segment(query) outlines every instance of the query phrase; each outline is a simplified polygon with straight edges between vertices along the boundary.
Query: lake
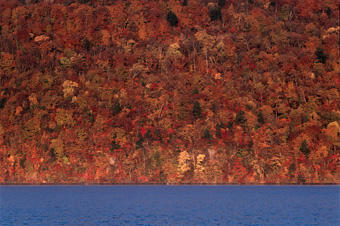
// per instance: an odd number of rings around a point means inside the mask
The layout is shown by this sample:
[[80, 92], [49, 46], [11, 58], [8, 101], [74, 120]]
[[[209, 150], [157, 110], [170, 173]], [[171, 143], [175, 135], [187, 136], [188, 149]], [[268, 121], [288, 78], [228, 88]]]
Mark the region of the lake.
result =
[[206, 186], [151, 186], [0, 186], [1, 202], [1, 216], [0, 225], [323, 225], [340, 225], [339, 198], [340, 186]]

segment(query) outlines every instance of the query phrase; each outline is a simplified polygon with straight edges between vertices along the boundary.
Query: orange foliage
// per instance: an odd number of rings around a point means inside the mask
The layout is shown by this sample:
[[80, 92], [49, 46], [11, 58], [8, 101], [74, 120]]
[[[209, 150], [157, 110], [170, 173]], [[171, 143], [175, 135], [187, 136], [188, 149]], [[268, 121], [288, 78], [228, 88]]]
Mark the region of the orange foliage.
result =
[[[339, 183], [340, 151], [339, 51], [337, 38], [339, 34], [339, 9], [335, 1], [275, 1], [275, 7], [266, 0], [257, 3], [232, 1], [221, 9], [221, 18], [212, 21], [211, 9], [219, 10], [216, 4], [205, 1], [189, 1], [186, 7], [179, 1], [94, 1], [90, 4], [81, 4], [80, 0], [68, 5], [65, 1], [42, 1], [25, 5], [20, 1], [0, 1], [0, 146], [0, 183], [195, 183]], [[167, 19], [168, 9], [178, 17], [178, 26], [171, 27]]]

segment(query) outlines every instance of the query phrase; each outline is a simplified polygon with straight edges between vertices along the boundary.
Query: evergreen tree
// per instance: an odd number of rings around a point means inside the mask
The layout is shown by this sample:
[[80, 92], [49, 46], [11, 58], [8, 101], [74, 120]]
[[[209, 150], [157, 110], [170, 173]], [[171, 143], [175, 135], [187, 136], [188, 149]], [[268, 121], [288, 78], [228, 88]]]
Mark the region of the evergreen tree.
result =
[[5, 104], [7, 101], [7, 99], [5, 98], [1, 98], [0, 103], [0, 109], [4, 108]]
[[215, 136], [218, 138], [221, 138], [221, 128], [219, 123], [217, 123], [215, 128], [216, 128]]
[[300, 149], [300, 150], [304, 155], [305, 153], [306, 159], [310, 153], [310, 148], [309, 150], [308, 145], [306, 139], [302, 142]]
[[116, 149], [120, 149], [121, 145], [120, 147], [119, 143], [118, 143], [114, 140], [117, 138], [117, 134], [116, 133], [113, 135], [113, 139], [114, 139], [111, 143], [110, 151], [112, 151]]
[[323, 64], [325, 63], [328, 57], [327, 54], [325, 54], [322, 48], [318, 48], [315, 53], [317, 57], [318, 61], [319, 62]]
[[193, 111], [193, 116], [197, 118], [200, 118], [201, 116], [201, 110], [200, 103], [196, 100], [194, 103], [193, 109], [192, 113]]
[[171, 26], [175, 27], [177, 26], [179, 21], [176, 15], [176, 14], [171, 11], [169, 11], [167, 15], [167, 20], [170, 24]]
[[197, 87], [196, 85], [194, 90], [193, 93], [194, 94], [198, 94], [199, 92], [198, 88]]
[[225, 6], [226, 2], [226, 0], [218, 0], [218, 6], [222, 8], [223, 7]]
[[204, 133], [203, 138], [208, 140], [212, 139], [211, 138], [210, 132], [208, 128], [207, 127], [204, 131]]
[[88, 51], [90, 50], [92, 45], [86, 36], [83, 40], [83, 48], [87, 49], [85, 50]]
[[137, 132], [139, 133], [137, 134], [138, 140], [136, 142], [136, 149], [139, 149], [143, 147], [143, 144], [144, 140], [141, 134], [141, 132]]
[[221, 10], [218, 6], [217, 8], [211, 9], [210, 12], [210, 17], [211, 21], [221, 20], [222, 19], [222, 15]]
[[236, 119], [236, 124], [238, 124], [238, 125], [246, 123], [246, 121], [247, 121], [245, 117], [245, 113], [241, 110], [237, 112]]
[[259, 112], [258, 117], [258, 123], [261, 125], [265, 124], [264, 123], [264, 117], [262, 112]]
[[231, 131], [233, 128], [233, 122], [229, 121], [227, 125], [228, 130]]
[[114, 104], [112, 111], [112, 114], [115, 115], [121, 112], [122, 108], [119, 101], [117, 100]]
[[56, 152], [54, 148], [50, 148], [49, 151], [50, 158], [52, 162], [56, 160], [57, 157]]

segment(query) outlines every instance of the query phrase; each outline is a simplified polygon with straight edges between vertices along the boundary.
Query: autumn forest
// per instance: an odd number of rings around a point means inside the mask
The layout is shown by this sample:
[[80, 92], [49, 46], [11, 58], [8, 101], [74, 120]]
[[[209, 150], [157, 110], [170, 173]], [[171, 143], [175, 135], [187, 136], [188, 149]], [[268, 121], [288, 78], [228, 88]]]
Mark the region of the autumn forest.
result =
[[340, 183], [340, 138], [339, 1], [333, 0], [114, 0], [0, 0], [0, 183], [159, 183], [170, 184], [193, 183], [288, 183]]

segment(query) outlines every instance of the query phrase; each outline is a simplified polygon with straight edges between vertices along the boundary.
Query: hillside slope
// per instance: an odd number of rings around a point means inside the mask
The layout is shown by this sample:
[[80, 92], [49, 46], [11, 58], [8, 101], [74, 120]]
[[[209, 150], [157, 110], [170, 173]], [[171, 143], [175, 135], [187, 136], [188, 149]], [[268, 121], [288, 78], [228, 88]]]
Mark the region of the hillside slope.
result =
[[11, 183], [200, 183], [339, 183], [340, 134], [339, 5], [334, 1], [248, 0], [234, 1], [179, 0], [160, 1], [138, 0], [124, 1], [67, 0], [53, 1], [0, 1], [0, 183]]

